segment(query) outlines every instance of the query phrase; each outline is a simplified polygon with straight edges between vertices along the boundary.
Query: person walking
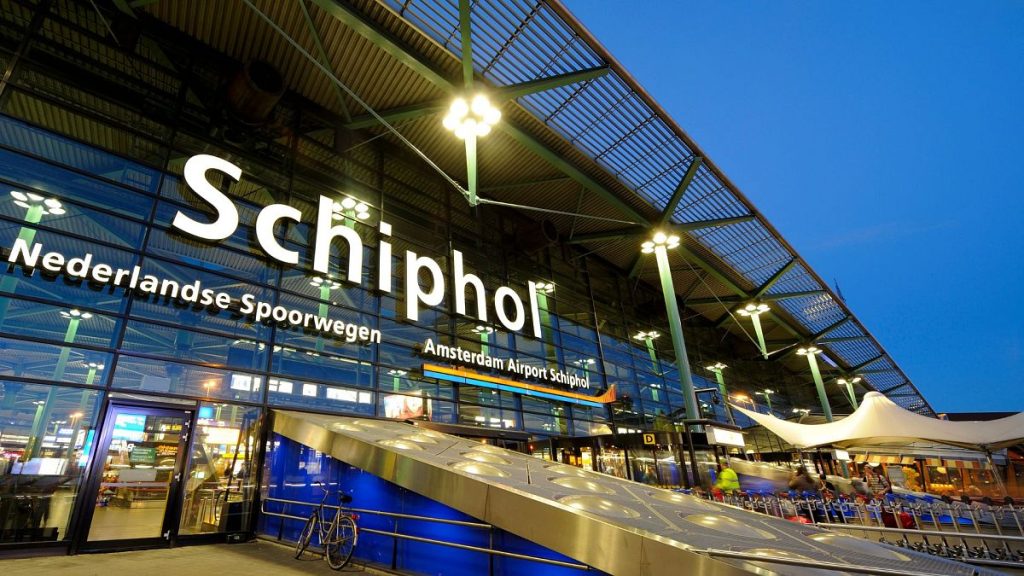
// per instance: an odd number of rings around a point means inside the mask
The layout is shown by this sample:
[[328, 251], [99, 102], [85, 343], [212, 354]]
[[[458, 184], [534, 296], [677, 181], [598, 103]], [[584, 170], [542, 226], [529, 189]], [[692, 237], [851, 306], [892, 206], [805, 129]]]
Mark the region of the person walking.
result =
[[810, 476], [805, 466], [801, 465], [797, 469], [792, 476], [788, 484], [789, 488], [801, 493], [806, 492], [814, 492], [816, 488], [816, 484]]
[[717, 478], [714, 487], [721, 491], [725, 495], [732, 495], [740, 490], [740, 485], [737, 473], [727, 465], [723, 465], [722, 463], [718, 463], [717, 468]]

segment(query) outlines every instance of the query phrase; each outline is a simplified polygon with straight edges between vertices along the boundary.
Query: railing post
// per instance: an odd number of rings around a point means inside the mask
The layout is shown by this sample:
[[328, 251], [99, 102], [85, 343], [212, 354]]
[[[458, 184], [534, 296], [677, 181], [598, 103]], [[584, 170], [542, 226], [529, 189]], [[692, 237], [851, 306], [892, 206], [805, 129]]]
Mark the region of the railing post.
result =
[[399, 540], [398, 536], [399, 522], [399, 518], [395, 517], [393, 519], [393, 532], [394, 536], [392, 538], [393, 544], [392, 549], [392, 553], [391, 570], [397, 570], [397, 564], [398, 544]]

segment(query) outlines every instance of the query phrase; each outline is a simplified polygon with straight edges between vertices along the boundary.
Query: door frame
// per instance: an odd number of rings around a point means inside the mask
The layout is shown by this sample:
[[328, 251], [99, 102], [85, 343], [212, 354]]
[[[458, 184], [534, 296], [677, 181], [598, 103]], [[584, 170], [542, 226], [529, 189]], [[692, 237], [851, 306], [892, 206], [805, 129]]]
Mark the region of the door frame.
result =
[[[185, 482], [185, 471], [194, 436], [198, 407], [197, 403], [188, 405], [124, 398], [108, 398], [103, 405], [102, 417], [97, 428], [98, 432], [86, 468], [71, 521], [71, 554], [170, 547], [176, 544], [182, 505], [182, 488]], [[89, 542], [88, 536], [95, 509], [96, 495], [99, 489], [103, 464], [109, 450], [116, 412], [134, 409], [179, 416], [183, 418], [183, 430], [179, 441], [174, 474], [169, 485], [167, 502], [160, 536], [153, 538], [142, 538]]]

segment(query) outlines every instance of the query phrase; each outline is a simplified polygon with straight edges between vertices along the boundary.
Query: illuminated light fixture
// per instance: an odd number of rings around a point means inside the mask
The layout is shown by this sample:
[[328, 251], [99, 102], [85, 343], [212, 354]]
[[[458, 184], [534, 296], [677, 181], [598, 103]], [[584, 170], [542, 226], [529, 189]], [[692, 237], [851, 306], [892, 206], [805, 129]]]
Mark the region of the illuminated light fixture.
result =
[[469, 102], [464, 98], [456, 98], [452, 103], [447, 114], [443, 120], [443, 127], [452, 132], [460, 139], [465, 140], [470, 137], [476, 138], [487, 135], [491, 130], [501, 119], [501, 113], [499, 109], [493, 106], [487, 97], [482, 94], [477, 94]]
[[346, 197], [339, 202], [335, 201], [332, 208], [332, 218], [335, 220], [342, 220], [345, 218], [355, 218], [359, 220], [364, 220], [370, 217], [369, 207], [366, 203], [358, 201], [350, 197]]
[[61, 316], [68, 319], [90, 319], [93, 315], [88, 312], [83, 312], [77, 309], [72, 309], [68, 311], [60, 311]]
[[762, 326], [760, 320], [760, 315], [770, 310], [770, 308], [767, 304], [758, 302], [751, 302], [736, 311], [742, 316], [749, 317], [753, 324], [763, 358], [768, 360], [768, 354]]
[[[641, 244], [641, 253], [646, 254], [655, 254], [661, 289], [665, 304], [665, 309], [670, 331], [672, 345], [678, 370], [679, 383], [687, 420], [694, 421], [701, 418], [698, 408], [698, 403], [689, 366], [682, 327], [682, 322], [679, 312], [669, 259], [668, 250], [676, 248], [680, 245], [680, 237], [657, 230], [651, 239]], [[647, 343], [649, 352], [653, 351], [653, 346], [648, 339]], [[656, 364], [654, 354], [651, 362]]]
[[476, 325], [471, 331], [477, 334], [490, 334], [495, 331], [493, 327], [481, 325]]
[[806, 416], [810, 413], [810, 409], [798, 408], [793, 408], [791, 413], [797, 414], [801, 414], [802, 416]]
[[[716, 375], [716, 379], [719, 389], [720, 394], [725, 398], [729, 398], [723, 372], [728, 366], [721, 362], [716, 362], [715, 364], [705, 367]], [[735, 425], [735, 420], [730, 407], [726, 402], [726, 413], [730, 423]]]
[[777, 393], [777, 392], [771, 389], [765, 389], [762, 391], [755, 392], [755, 394], [760, 395], [765, 397], [767, 406], [771, 415], [773, 410], [771, 402], [771, 395]]
[[632, 338], [640, 340], [656, 339], [660, 337], [660, 333], [656, 331], [651, 331], [643, 332], [645, 331], [640, 331]]
[[98, 370], [102, 370], [106, 367], [104, 366], [106, 365], [93, 362], [91, 362], [86, 365], [90, 368]]
[[855, 376], [849, 379], [845, 378], [838, 378], [836, 382], [839, 386], [844, 386], [848, 394], [853, 410], [858, 410], [858, 404], [853, 385], [862, 381], [862, 377]]
[[326, 278], [317, 276], [310, 280], [310, 285], [318, 288], [330, 290], [335, 290], [341, 287], [340, 283], [330, 278]]
[[757, 316], [771, 309], [767, 304], [761, 303], [749, 303], [738, 311], [739, 314], [745, 316]]
[[680, 237], [675, 235], [667, 235], [660, 231], [655, 233], [652, 240], [643, 242], [641, 245], [641, 252], [647, 254], [654, 253], [657, 247], [662, 247], [669, 249], [677, 248], [680, 244]]
[[60, 201], [54, 198], [48, 198], [35, 193], [13, 190], [9, 193], [14, 199], [14, 203], [18, 206], [26, 209], [39, 208], [41, 215], [62, 215], [66, 213], [65, 209]]
[[592, 358], [579, 358], [581, 359], [574, 360], [573, 363], [579, 366], [589, 366], [595, 364], [595, 360]]
[[807, 358], [808, 364], [811, 371], [822, 408], [824, 414], [827, 422], [833, 422], [833, 417], [831, 407], [829, 403], [818, 365], [816, 355], [820, 354], [824, 351], [812, 344], [798, 348], [796, 353]]
[[407, 374], [408, 372], [404, 370], [396, 369], [391, 369], [389, 370], [388, 370], [387, 374], [393, 376], [403, 376]]
[[535, 282], [535, 289], [537, 293], [544, 294], [550, 294], [554, 292], [555, 288], [554, 283], [541, 281]]

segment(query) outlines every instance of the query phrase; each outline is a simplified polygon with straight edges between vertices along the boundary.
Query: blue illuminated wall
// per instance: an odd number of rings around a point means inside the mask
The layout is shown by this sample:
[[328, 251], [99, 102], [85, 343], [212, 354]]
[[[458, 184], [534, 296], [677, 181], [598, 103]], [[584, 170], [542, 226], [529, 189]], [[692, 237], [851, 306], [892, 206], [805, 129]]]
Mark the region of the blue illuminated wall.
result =
[[[480, 522], [474, 518], [274, 433], [265, 469], [265, 497], [318, 504], [323, 494], [316, 482], [322, 482], [336, 492], [339, 488], [353, 497], [352, 507], [364, 509], [471, 522]], [[362, 531], [355, 554], [357, 558], [401, 570], [449, 576], [512, 575], [568, 576], [581, 574], [578, 570], [401, 539]], [[403, 534], [486, 548], [493, 537], [493, 548], [504, 551], [569, 562], [574, 560], [501, 530], [492, 530], [405, 519], [399, 519], [373, 514], [361, 514], [358, 521], [359, 527], [389, 532], [397, 531]], [[264, 514], [258, 519], [259, 534], [290, 542], [296, 540], [305, 522]], [[311, 511], [309, 506], [265, 501], [265, 511], [307, 517]], [[336, 495], [328, 502], [337, 505]]]

